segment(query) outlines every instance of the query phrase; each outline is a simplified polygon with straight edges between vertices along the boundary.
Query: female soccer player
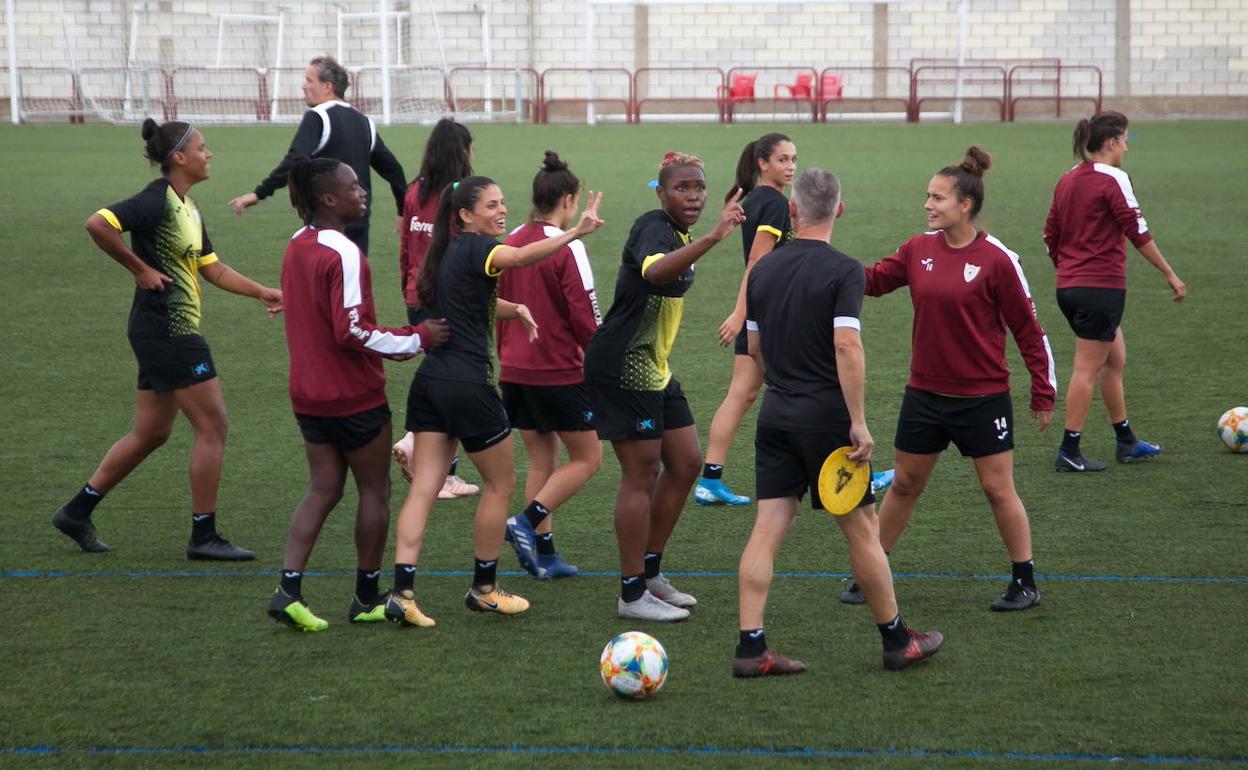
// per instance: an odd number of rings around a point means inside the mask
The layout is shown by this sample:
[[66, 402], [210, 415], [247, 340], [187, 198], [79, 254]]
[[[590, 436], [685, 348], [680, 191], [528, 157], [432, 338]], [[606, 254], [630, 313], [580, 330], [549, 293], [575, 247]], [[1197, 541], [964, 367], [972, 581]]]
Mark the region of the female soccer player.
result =
[[1058, 180], [1043, 237], [1057, 271], [1057, 302], [1076, 336], [1074, 364], [1066, 396], [1065, 430], [1055, 466], [1061, 472], [1102, 471], [1106, 464], [1083, 457], [1080, 440], [1094, 390], [1098, 385], [1117, 438], [1115, 457], [1120, 464], [1151, 457], [1163, 451], [1159, 445], [1137, 438], [1128, 422], [1123, 387], [1126, 352], [1120, 324], [1125, 305], [1126, 257], [1124, 235], [1165, 278], [1177, 303], [1184, 299], [1187, 289], [1160, 252], [1141, 213], [1129, 176], [1120, 168], [1128, 148], [1128, 120], [1121, 112], [1105, 111], [1080, 121], [1074, 132], [1073, 151], [1081, 162]]
[[[582, 242], [574, 240], [551, 257], [529, 267], [505, 271], [499, 278], [499, 296], [529, 308], [541, 332], [532, 342], [521, 325], [505, 323], [497, 324], [501, 389], [509, 420], [519, 430], [530, 462], [524, 490], [525, 510], [508, 522], [507, 535], [525, 569], [541, 580], [575, 575], [578, 569], [562, 561], [554, 544], [551, 513], [573, 496], [602, 465], [602, 446], [587, 420], [592, 412], [583, 382], [583, 350], [601, 322], [588, 255]], [[533, 212], [528, 223], [514, 231], [504, 243], [517, 248], [559, 235], [574, 222], [581, 183], [555, 152], [547, 151], [542, 166], [533, 180]], [[568, 464], [557, 467], [560, 441], [568, 448]]]
[[416, 327], [388, 328], [377, 326], [368, 259], [345, 234], [346, 225], [367, 216], [366, 195], [350, 165], [328, 158], [296, 160], [289, 172], [290, 198], [302, 222], [311, 223], [293, 235], [283, 258], [282, 286], [287, 316], [285, 331], [290, 358], [289, 391], [308, 461], [310, 482], [307, 493], [293, 514], [286, 544], [282, 577], [267, 609], [271, 617], [303, 631], [324, 631], [330, 624], [310, 611], [301, 592], [302, 573], [325, 520], [342, 496], [348, 468], [359, 492], [355, 532], [357, 552], [356, 590], [347, 616], [350, 622], [383, 621], [385, 600], [379, 593], [380, 560], [389, 524], [389, 455], [391, 424], [381, 357], [403, 360], [447, 340], [447, 322], [431, 319]]
[[[401, 283], [408, 310], [409, 324], [417, 324], [429, 317], [428, 312], [421, 308], [417, 288], [418, 272], [428, 250], [441, 190], [447, 185], [472, 175], [473, 141], [469, 128], [451, 118], [443, 118], [435, 124], [427, 140], [419, 172], [405, 194], [401, 219], [400, 246]], [[452, 460], [438, 499], [446, 500], [480, 494], [480, 487], [464, 480], [457, 475], [458, 458], [457, 454]], [[408, 432], [392, 449], [404, 479], [411, 480], [410, 460], [413, 436]]]
[[504, 405], [494, 384], [492, 357], [494, 320], [520, 319], [535, 336], [537, 329], [527, 308], [497, 299], [497, 279], [502, 271], [538, 262], [602, 225], [597, 213], [601, 196], [592, 195], [574, 230], [518, 248], [496, 242], [505, 231], [506, 209], [500, 187], [487, 177], [472, 176], [446, 187], [442, 192], [431, 243], [417, 281], [420, 305], [446, 315], [452, 333], [448, 344], [428, 352], [413, 381], [408, 396], [406, 428], [414, 433], [413, 479], [396, 527], [395, 588], [384, 612], [389, 619], [417, 625], [430, 624], [414, 602], [413, 579], [429, 514], [458, 440], [482, 476], [484, 487], [474, 522], [475, 575], [464, 601], [470, 610], [514, 614], [527, 610], [529, 603], [497, 586], [497, 561], [507, 523], [509, 501], [515, 485], [513, 443]]
[[749, 274], [759, 260], [792, 237], [788, 203], [783, 191], [792, 183], [796, 167], [796, 147], [788, 136], [778, 133], [769, 133], [745, 145], [737, 163], [734, 186], [724, 198], [729, 200], [739, 189], [745, 196], [741, 203], [746, 219], [741, 228], [745, 269], [733, 311], [720, 326], [718, 332], [721, 346], [734, 345], [734, 360], [731, 380], [727, 394], [711, 421], [704, 468], [694, 492], [695, 501], [702, 505], [748, 505], [750, 497], [736, 494], [722, 479], [730, 447], [744, 414], [756, 400], [763, 381], [763, 374], [748, 353], [744, 325], [746, 307], [745, 290]]
[[[86, 227], [96, 245], [133, 275], [136, 285], [127, 331], [139, 367], [136, 415], [132, 429], [113, 445], [85, 486], [53, 515], [52, 524], [89, 553], [111, 550], [97, 538], [90, 516], [99, 501], [169, 437], [179, 411], [185, 415], [195, 434], [190, 463], [192, 532], [186, 555], [190, 560], [254, 560], [254, 553], [232, 544], [215, 532], [215, 513], [227, 428], [226, 410], [211, 351], [198, 329], [201, 313], [199, 275], [226, 291], [258, 299], [272, 315], [282, 311], [282, 292], [260, 285], [229, 268], [215, 255], [197, 205], [187, 194], [192, 186], [209, 178], [211, 157], [202, 134], [185, 122], [172, 121], [159, 125], [149, 117], [141, 127], [147, 159], [160, 167], [161, 175], [133, 197], [101, 209], [86, 220]], [[129, 247], [120, 235], [128, 230], [132, 234]]]
[[694, 241], [687, 230], [698, 221], [706, 201], [706, 181], [701, 160], [669, 151], [660, 165], [657, 193], [660, 206], [635, 220], [623, 251], [612, 307], [586, 350], [585, 376], [594, 409], [592, 422], [600, 439], [610, 440], [622, 468], [614, 514], [621, 566], [621, 590], [617, 613], [622, 617], [675, 621], [687, 618], [696, 598], [675, 588], [661, 572], [661, 557], [702, 464], [692, 413], [678, 381], [672, 377], [667, 361], [679, 327], [684, 296], [694, 281], [694, 263], [744, 220], [739, 191], [730, 198], [710, 233]]
[[[952, 440], [962, 454], [971, 458], [1012, 562], [1012, 578], [1006, 591], [990, 605], [993, 611], [1025, 610], [1041, 602], [1035, 582], [1029, 521], [1013, 480], [1014, 420], [1005, 350], [1006, 327], [1012, 333], [1031, 375], [1031, 416], [1042, 431], [1047, 427], [1053, 408], [1056, 384], [1054, 366], [1047, 338], [1041, 328], [1017, 254], [974, 224], [984, 202], [983, 176], [992, 161], [984, 149], [971, 146], [960, 164], [944, 167], [929, 181], [925, 206], [929, 231], [906, 242], [891, 256], [866, 269], [866, 295], [878, 297], [908, 285], [914, 309], [910, 377], [904, 393], [895, 439], [895, 482], [879, 509], [881, 545], [889, 552], [903, 532], [942, 452]], [[841, 598], [848, 603], [861, 603], [864, 598], [855, 583]]]

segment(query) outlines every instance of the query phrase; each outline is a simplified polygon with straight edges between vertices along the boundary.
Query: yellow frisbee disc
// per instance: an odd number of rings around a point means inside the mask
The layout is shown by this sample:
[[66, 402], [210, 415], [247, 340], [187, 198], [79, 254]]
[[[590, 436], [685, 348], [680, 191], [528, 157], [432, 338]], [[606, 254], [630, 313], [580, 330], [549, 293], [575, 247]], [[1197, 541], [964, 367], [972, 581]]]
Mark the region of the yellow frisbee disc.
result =
[[860, 463], [847, 459], [853, 447], [841, 447], [831, 453], [822, 466], [817, 483], [818, 492], [824, 508], [830, 513], [837, 516], [845, 515], [858, 507], [868, 488], [870, 481], [870, 464], [865, 462]]

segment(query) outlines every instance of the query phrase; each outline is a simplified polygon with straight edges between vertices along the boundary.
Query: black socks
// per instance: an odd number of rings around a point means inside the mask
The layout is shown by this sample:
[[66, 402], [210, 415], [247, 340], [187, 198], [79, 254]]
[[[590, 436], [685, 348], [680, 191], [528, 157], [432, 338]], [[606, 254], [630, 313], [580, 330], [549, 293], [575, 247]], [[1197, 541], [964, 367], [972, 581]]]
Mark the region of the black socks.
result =
[[642, 575], [621, 576], [621, 599], [625, 602], [631, 603], [640, 599], [645, 591], [645, 583]]
[[649, 579], [659, 576], [661, 570], [661, 564], [662, 552], [647, 552], [644, 557], [644, 578]]
[[497, 563], [497, 559], [487, 561], [476, 558], [474, 562], [473, 588], [478, 588], [486, 586], [493, 587], [496, 581]]
[[413, 590], [416, 567], [412, 564], [406, 564], [396, 563], [394, 570], [394, 591], [397, 593], [406, 590]]
[[549, 556], [558, 553], [553, 542], [553, 532], [549, 533], [537, 534], [537, 539], [536, 546], [538, 555]]
[[94, 509], [102, 499], [104, 495], [87, 484], [63, 507], [71, 519], [78, 520], [85, 520], [91, 515]]
[[743, 630], [739, 631], [739, 640], [735, 655], [739, 658], [751, 658], [756, 657], [764, 653], [767, 647], [763, 628]]
[[200, 545], [210, 540], [216, 536], [215, 523], [215, 512], [209, 512], [205, 513], [192, 513], [192, 529], [191, 540], [193, 544]]
[[377, 569], [369, 570], [357, 569], [355, 593], [357, 600], [366, 605], [376, 604], [379, 594], [379, 581], [381, 570]]
[[1023, 562], [1012, 562], [1012, 580], [1020, 586], [1028, 588], [1035, 588], [1034, 570], [1034, 560], [1030, 560]]
[[284, 570], [281, 574], [280, 587], [283, 592], [288, 596], [297, 598], [301, 596], [301, 583], [303, 575], [302, 571], [288, 570]]
[[1135, 443], [1136, 438], [1129, 424], [1129, 420], [1124, 419], [1121, 423], [1112, 423], [1115, 432], [1117, 441], [1121, 443]]
[[885, 624], [877, 624], [882, 640], [885, 651], [892, 651], [904, 649], [909, 642], [908, 628], [898, 614], [893, 620]]
[[528, 520], [535, 529], [551, 512], [537, 500], [533, 500], [525, 509], [523, 514]]
[[1063, 434], [1061, 449], [1067, 456], [1076, 457], [1080, 455], [1080, 444], [1081, 432], [1073, 432], [1066, 429]]
[[717, 480], [722, 479], [722, 477], [724, 466], [719, 464], [708, 464], [704, 464], [704, 469], [701, 477], [708, 480]]

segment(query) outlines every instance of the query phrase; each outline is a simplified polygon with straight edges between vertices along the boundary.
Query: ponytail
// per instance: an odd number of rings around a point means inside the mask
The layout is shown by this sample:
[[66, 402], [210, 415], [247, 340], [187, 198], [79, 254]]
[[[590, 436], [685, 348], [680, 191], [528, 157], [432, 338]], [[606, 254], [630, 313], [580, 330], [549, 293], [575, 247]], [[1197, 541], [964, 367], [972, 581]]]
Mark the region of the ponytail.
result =
[[177, 121], [168, 121], [160, 125], [151, 117], [145, 119], [141, 127], [141, 136], [145, 144], [145, 157], [153, 164], [159, 165], [162, 174], [168, 174], [172, 167], [172, 155], [184, 149], [194, 129], [187, 122]]
[[978, 146], [973, 146], [967, 149], [963, 159], [959, 164], [943, 167], [937, 175], [951, 177], [959, 202], [970, 198], [973, 202], [969, 218], [974, 219], [981, 211], [984, 201], [984, 186], [983, 177], [992, 164], [991, 157], [986, 150]]
[[427, 140], [420, 168], [417, 177], [421, 184], [418, 195], [418, 203], [424, 206], [431, 196], [449, 184], [472, 175], [472, 168], [469, 159], [472, 146], [472, 136], [467, 127], [451, 118], [443, 118], [436, 123]]
[[768, 161], [779, 143], [792, 140], [786, 135], [773, 132], [765, 135], [756, 140], [749, 143], [743, 148], [736, 165], [734, 186], [725, 194], [725, 201], [731, 200], [738, 187], [744, 196], [756, 187], [760, 173], [758, 161]]
[[542, 166], [533, 180], [532, 201], [535, 214], [544, 214], [552, 211], [559, 205], [559, 201], [566, 195], [577, 195], [580, 188], [580, 181], [570, 170], [566, 162], [562, 160], [555, 151], [546, 150]]
[[459, 210], [474, 208], [481, 190], [496, 183], [487, 177], [473, 176], [447, 185], [441, 190], [438, 207], [434, 219], [430, 244], [417, 276], [417, 294], [421, 307], [431, 309], [435, 306], [436, 280], [441, 261], [453, 238], [461, 232], [462, 223], [458, 217]]
[[1095, 114], [1089, 119], [1081, 119], [1074, 130], [1072, 145], [1074, 155], [1082, 161], [1089, 160], [1088, 153], [1097, 153], [1108, 140], [1121, 136], [1128, 130], [1128, 119], [1124, 114], [1114, 111], [1103, 111]]

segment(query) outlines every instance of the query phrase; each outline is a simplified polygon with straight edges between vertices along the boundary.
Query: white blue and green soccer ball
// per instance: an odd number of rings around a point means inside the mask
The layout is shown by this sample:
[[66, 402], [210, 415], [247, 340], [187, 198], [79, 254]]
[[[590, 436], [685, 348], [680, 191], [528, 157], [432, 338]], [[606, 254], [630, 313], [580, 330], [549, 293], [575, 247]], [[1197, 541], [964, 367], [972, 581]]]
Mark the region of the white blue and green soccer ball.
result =
[[1223, 413], [1217, 422], [1217, 432], [1220, 439], [1234, 453], [1248, 453], [1248, 406], [1237, 406]]
[[600, 659], [600, 674], [607, 687], [617, 696], [624, 699], [641, 700], [654, 696], [665, 682], [668, 672], [668, 656], [662, 645], [653, 637], [640, 631], [629, 631], [616, 636], [605, 646]]

